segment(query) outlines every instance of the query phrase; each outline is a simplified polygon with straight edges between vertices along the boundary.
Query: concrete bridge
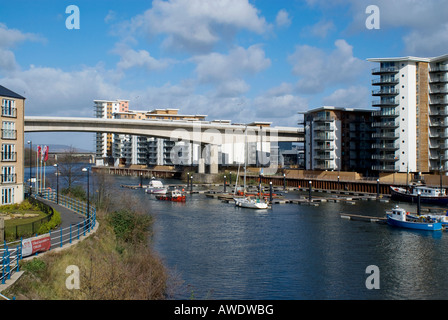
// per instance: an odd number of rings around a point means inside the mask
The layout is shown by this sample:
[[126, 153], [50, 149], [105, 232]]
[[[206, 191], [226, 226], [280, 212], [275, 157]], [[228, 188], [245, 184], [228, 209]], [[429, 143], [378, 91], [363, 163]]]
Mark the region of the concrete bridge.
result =
[[[225, 143], [264, 142], [304, 142], [304, 129], [293, 127], [273, 127], [267, 126], [262, 123], [247, 124], [233, 124], [216, 122], [200, 121], [170, 120], [133, 120], [66, 117], [47, 117], [25, 116], [25, 132], [81, 132], [125, 134], [156, 137], [178, 141], [192, 142], [199, 144], [203, 147], [210, 145], [210, 173], [218, 173], [218, 146]], [[205, 160], [201, 159], [199, 165], [199, 172], [204, 171]]]

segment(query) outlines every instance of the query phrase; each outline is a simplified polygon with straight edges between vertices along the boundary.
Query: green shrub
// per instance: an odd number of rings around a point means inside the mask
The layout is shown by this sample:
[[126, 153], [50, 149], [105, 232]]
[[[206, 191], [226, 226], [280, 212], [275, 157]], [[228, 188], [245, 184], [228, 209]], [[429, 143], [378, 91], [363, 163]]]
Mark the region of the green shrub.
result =
[[61, 217], [59, 212], [55, 210], [54, 211], [52, 218], [47, 222], [43, 224], [39, 227], [38, 233], [41, 234], [47, 233], [51, 230], [55, 228], [61, 224]]
[[25, 262], [24, 261], [22, 268], [27, 271], [31, 272], [33, 274], [38, 274], [38, 273], [43, 271], [46, 267], [46, 263], [42, 260], [38, 258], [35, 258], [29, 261]]
[[109, 222], [113, 229], [118, 239], [125, 242], [138, 243], [144, 241], [147, 235], [148, 229], [151, 223], [151, 217], [148, 215], [140, 214], [126, 209], [122, 209], [112, 212], [108, 217]]

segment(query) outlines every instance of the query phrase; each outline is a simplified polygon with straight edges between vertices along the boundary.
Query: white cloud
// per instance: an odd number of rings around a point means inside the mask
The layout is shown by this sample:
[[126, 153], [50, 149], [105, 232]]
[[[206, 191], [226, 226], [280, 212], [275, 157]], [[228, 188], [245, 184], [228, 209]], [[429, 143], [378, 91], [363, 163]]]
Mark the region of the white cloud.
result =
[[120, 61], [117, 63], [117, 67], [118, 71], [123, 71], [132, 68], [143, 68], [148, 71], [159, 70], [164, 69], [170, 65], [170, 60], [166, 59], [158, 60], [151, 56], [149, 52], [145, 50], [138, 50], [138, 51], [128, 48], [124, 48], [115, 50], [121, 57]]
[[276, 17], [276, 23], [278, 27], [287, 27], [291, 25], [291, 19], [289, 16], [288, 12], [284, 9], [283, 9], [279, 11]]
[[336, 49], [328, 53], [321, 49], [307, 45], [302, 45], [296, 46], [295, 52], [287, 58], [293, 66], [293, 74], [301, 77], [297, 85], [299, 92], [310, 93], [316, 93], [323, 92], [329, 86], [333, 86], [339, 84], [346, 84], [355, 80], [361, 75], [368, 74], [368, 63], [353, 56], [353, 47], [344, 40], [336, 40], [335, 45]]
[[320, 21], [314, 25], [307, 27], [305, 27], [302, 33], [303, 35], [308, 36], [322, 38], [322, 39], [327, 37], [327, 36], [331, 31], [335, 30], [335, 26], [333, 22], [334, 21], [328, 21], [324, 19]]
[[258, 10], [246, 0], [223, 0], [219, 1], [199, 0], [170, 0], [166, 1], [154, 0], [151, 8], [142, 14], [135, 17], [130, 21], [128, 28], [131, 32], [140, 31], [150, 36], [162, 34], [167, 36], [164, 42], [164, 46], [171, 49], [178, 49], [185, 50], [189, 52], [201, 52], [210, 51], [217, 42], [222, 39], [231, 38], [238, 30], [248, 30], [260, 34], [266, 32], [270, 27], [266, 22], [264, 18], [259, 16]]
[[322, 99], [323, 105], [327, 105], [339, 107], [358, 108], [366, 109], [370, 107], [369, 102], [370, 93], [368, 87], [358, 86], [349, 86], [351, 87], [336, 90], [330, 95]]

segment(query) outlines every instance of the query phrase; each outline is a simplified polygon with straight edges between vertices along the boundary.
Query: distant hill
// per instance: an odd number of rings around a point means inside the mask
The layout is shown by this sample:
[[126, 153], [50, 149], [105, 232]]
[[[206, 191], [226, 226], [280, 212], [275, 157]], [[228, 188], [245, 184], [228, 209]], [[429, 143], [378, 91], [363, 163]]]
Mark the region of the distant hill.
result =
[[[49, 149], [50, 153], [59, 152], [57, 153], [63, 152], [67, 152], [72, 148], [74, 149], [76, 153], [90, 153], [95, 151], [83, 149], [69, 146], [65, 145], [55, 144], [48, 144]], [[40, 144], [34, 144], [33, 142], [33, 149], [37, 148], [35, 146]]]

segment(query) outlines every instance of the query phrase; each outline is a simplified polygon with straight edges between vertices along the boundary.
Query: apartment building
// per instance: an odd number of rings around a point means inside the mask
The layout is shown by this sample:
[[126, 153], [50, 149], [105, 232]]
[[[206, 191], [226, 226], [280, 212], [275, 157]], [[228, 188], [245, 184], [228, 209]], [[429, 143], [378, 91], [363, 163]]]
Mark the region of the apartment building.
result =
[[328, 170], [368, 172], [372, 164], [370, 149], [372, 142], [372, 131], [371, 118], [372, 111], [367, 109], [340, 108], [332, 106], [325, 106], [300, 113], [303, 114], [303, 120], [298, 124], [304, 126], [305, 132], [305, 170]]
[[[115, 114], [118, 112], [127, 112], [129, 109], [129, 100], [94, 100], [94, 109], [96, 118], [113, 119]], [[112, 160], [113, 133], [96, 133], [96, 165], [104, 165], [109, 164]]]
[[410, 57], [392, 58], [378, 58], [368, 59], [368, 61], [379, 63], [379, 67], [372, 69], [372, 75], [376, 77], [371, 82], [375, 88], [372, 92], [372, 96], [376, 98], [371, 105], [380, 109], [372, 114], [374, 119], [373, 125], [375, 129], [372, 159], [376, 162], [372, 167], [373, 170], [381, 172], [416, 172], [447, 171], [448, 165], [448, 54], [439, 57], [429, 58]]
[[19, 203], [23, 202], [24, 196], [24, 110], [25, 98], [18, 94], [0, 85], [0, 99], [2, 108], [1, 115], [2, 126], [1, 137], [1, 155], [0, 159], [1, 173], [1, 205]]

